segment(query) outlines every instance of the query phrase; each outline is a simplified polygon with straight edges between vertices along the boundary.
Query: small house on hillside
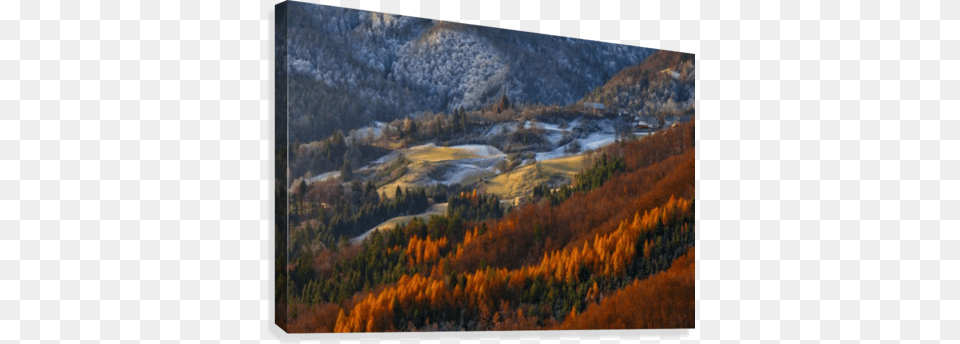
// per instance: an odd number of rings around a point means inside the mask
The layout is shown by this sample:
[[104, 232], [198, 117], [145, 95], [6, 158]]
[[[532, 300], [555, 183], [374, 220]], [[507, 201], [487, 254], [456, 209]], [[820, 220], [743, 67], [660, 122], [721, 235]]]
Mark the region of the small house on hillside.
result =
[[583, 105], [585, 109], [592, 110], [593, 114], [597, 114], [605, 109], [604, 105], [600, 103], [596, 103], [586, 102]]
[[651, 125], [644, 121], [638, 121], [637, 125], [636, 126], [637, 129], [651, 129], [652, 127]]

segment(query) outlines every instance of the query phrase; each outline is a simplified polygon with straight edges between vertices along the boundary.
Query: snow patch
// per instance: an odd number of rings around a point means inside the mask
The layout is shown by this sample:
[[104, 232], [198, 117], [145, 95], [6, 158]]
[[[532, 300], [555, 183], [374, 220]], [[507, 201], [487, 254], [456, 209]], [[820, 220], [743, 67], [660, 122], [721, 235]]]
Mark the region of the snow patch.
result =
[[601, 133], [595, 133], [580, 141], [581, 146], [583, 151], [590, 150], [595, 150], [602, 147], [610, 144], [615, 141], [615, 134]]
[[[467, 164], [456, 164], [457, 168], [452, 172], [447, 174], [443, 180], [437, 180], [438, 183], [449, 185], [458, 184], [470, 177], [494, 172], [495, 167], [481, 167], [477, 165]], [[498, 158], [493, 161], [498, 161], [503, 158]]]
[[498, 135], [515, 131], [517, 127], [517, 124], [512, 122], [505, 123], [498, 123], [491, 126], [484, 135], [484, 139], [489, 139], [497, 135]]
[[580, 152], [572, 154], [565, 152], [567, 145], [565, 145], [555, 149], [551, 151], [547, 152], [536, 153], [536, 161], [542, 161], [554, 159], [570, 155], [578, 154]]
[[562, 131], [557, 124], [541, 123], [539, 123], [538, 126], [543, 129], [549, 131]]
[[[578, 152], [566, 152], [567, 148], [571, 143], [558, 147], [552, 151], [537, 153], [536, 156], [536, 161], [542, 161], [580, 154], [586, 151], [598, 149], [613, 143], [616, 141], [616, 134], [603, 131], [605, 132], [594, 133], [585, 138], [577, 139], [582, 149]], [[636, 132], [635, 135], [640, 136], [648, 135], [646, 132]]]
[[341, 172], [337, 171], [330, 171], [332, 172], [328, 172], [306, 179], [306, 182], [309, 184], [314, 182], [323, 181], [330, 179], [339, 177]]

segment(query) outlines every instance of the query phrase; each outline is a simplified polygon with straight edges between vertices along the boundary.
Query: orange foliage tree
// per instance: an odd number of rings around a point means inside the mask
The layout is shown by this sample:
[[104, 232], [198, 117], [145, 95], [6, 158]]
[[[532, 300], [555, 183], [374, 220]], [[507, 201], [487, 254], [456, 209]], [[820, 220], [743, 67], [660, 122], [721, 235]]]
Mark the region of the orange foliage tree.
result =
[[[655, 208], [641, 215], [636, 214], [632, 222], [621, 222], [620, 227], [613, 233], [596, 235], [591, 244], [552, 252], [542, 259], [540, 264], [513, 270], [489, 268], [463, 274], [464, 282], [452, 287], [439, 274], [403, 276], [396, 285], [388, 287], [376, 294], [370, 292], [345, 316], [338, 317], [335, 328], [335, 332], [372, 332], [397, 330], [396, 320], [409, 319], [415, 326], [429, 321], [424, 314], [442, 314], [444, 310], [457, 309], [470, 309], [479, 320], [478, 329], [493, 329], [503, 316], [497, 310], [498, 303], [505, 301], [516, 301], [518, 293], [525, 287], [525, 281], [538, 278], [560, 282], [573, 282], [584, 267], [598, 275], [612, 276], [625, 274], [624, 269], [637, 253], [633, 248], [640, 234], [658, 226], [670, 225], [679, 218], [678, 213], [692, 213], [692, 202], [685, 199], [672, 198], [661, 208]], [[438, 242], [413, 237], [409, 244], [407, 254], [418, 260], [431, 255], [434, 247], [447, 245], [443, 238]], [[518, 315], [514, 320], [518, 323], [526, 321]], [[590, 292], [596, 299], [600, 290], [595, 290]], [[572, 309], [571, 314], [576, 314], [576, 309]]]
[[658, 328], [693, 328], [695, 324], [695, 250], [691, 246], [686, 254], [678, 258], [669, 269], [642, 280], [636, 280], [626, 288], [618, 291], [598, 304], [591, 307], [581, 314], [567, 317], [563, 323], [555, 329], [569, 330], [580, 329], [635, 329]]

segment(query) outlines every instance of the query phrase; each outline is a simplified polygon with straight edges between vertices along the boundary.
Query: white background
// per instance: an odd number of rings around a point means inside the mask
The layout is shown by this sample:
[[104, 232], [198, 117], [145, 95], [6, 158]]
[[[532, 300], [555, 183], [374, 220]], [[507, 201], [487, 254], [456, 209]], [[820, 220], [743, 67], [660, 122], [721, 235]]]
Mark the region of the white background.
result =
[[960, 201], [960, 2], [954, 1], [643, 1], [330, 1], [326, 4], [695, 53], [698, 59], [698, 322], [695, 330], [323, 335], [287, 336], [273, 325], [272, 1], [7, 1], [0, 4], [0, 340], [268, 340], [373, 342], [612, 343], [654, 339], [669, 341], [767, 340], [960, 339], [960, 250], [958, 228]]

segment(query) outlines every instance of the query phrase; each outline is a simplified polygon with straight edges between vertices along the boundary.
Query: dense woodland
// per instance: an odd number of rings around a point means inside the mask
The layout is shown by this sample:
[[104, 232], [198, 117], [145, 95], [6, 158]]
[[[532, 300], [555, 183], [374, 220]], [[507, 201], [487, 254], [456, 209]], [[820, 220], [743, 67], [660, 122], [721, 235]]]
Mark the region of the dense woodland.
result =
[[625, 68], [611, 78], [603, 85], [598, 87], [584, 97], [583, 101], [603, 103], [610, 109], [626, 109], [632, 112], [640, 111], [645, 115], [656, 116], [662, 121], [665, 116], [675, 116], [692, 115], [695, 90], [696, 73], [694, 55], [667, 51], [659, 51], [647, 57], [642, 63]]
[[[375, 184], [352, 183], [347, 189], [338, 182], [301, 183], [291, 190], [291, 223], [303, 224], [291, 232], [290, 241], [321, 242], [289, 253], [290, 260], [283, 270], [290, 278], [278, 286], [278, 300], [289, 299], [277, 304], [278, 314], [289, 314], [277, 322], [290, 332], [336, 332], [622, 328], [677, 328], [694, 327], [694, 122], [687, 122], [639, 139], [619, 142], [602, 149], [593, 165], [579, 174], [572, 185], [555, 190], [539, 188], [537, 201], [504, 213], [497, 198], [470, 190], [455, 190], [438, 186], [426, 189], [398, 190], [394, 199], [377, 194]], [[448, 213], [371, 234], [358, 245], [335, 244], [331, 231], [344, 233], [365, 228], [362, 222], [390, 214], [416, 212], [440, 198], [449, 202]]]
[[289, 219], [295, 226], [291, 229], [290, 236], [293, 240], [291, 247], [295, 254], [301, 247], [317, 244], [327, 248], [336, 249], [344, 245], [347, 238], [358, 236], [375, 226], [393, 217], [422, 213], [434, 202], [446, 202], [448, 192], [459, 190], [457, 186], [448, 187], [443, 185], [403, 190], [397, 187], [394, 198], [387, 198], [385, 194], [377, 194], [377, 188], [373, 182], [362, 183], [355, 181], [345, 188], [339, 180], [333, 179], [308, 184], [301, 179], [290, 191], [291, 199]]
[[652, 53], [653, 49], [538, 34], [336, 7], [292, 2], [283, 20], [285, 34], [278, 38], [278, 49], [282, 49], [286, 76], [278, 86], [283, 87], [288, 105], [290, 141], [304, 143], [322, 140], [339, 130], [345, 133], [375, 121], [388, 122], [430, 112], [450, 113], [462, 107], [470, 111], [489, 106], [504, 94], [521, 103], [571, 104], [625, 67], [636, 64]]
[[558, 205], [575, 194], [592, 190], [600, 186], [605, 182], [614, 176], [614, 174], [624, 170], [625, 166], [624, 158], [617, 156], [611, 158], [606, 154], [600, 154], [600, 158], [590, 167], [580, 172], [575, 176], [572, 184], [568, 185], [564, 185], [559, 188], [551, 189], [549, 185], [545, 184], [537, 186], [533, 189], [533, 197], [535, 200], [546, 199], [553, 205]]
[[[393, 148], [433, 142], [439, 145], [488, 144], [508, 153], [549, 150], [550, 146], [537, 126], [521, 127], [493, 136], [485, 135], [496, 123], [536, 121], [567, 122], [583, 116], [582, 101], [604, 103], [609, 113], [622, 111], [656, 117], [662, 124], [666, 116], [680, 116], [688, 118], [694, 114], [693, 97], [695, 77], [693, 55], [659, 50], [637, 64], [625, 68], [613, 76], [604, 84], [587, 93], [581, 101], [561, 106], [516, 101], [505, 93], [501, 93], [485, 105], [478, 105], [468, 109], [462, 106], [436, 112], [429, 110], [418, 111], [416, 115], [402, 118], [385, 118], [382, 126], [375, 131], [373, 127], [359, 128], [369, 124], [371, 119], [359, 120], [360, 116], [338, 116], [331, 112], [335, 119], [325, 120], [326, 115], [315, 118], [307, 116], [297, 120], [310, 123], [293, 123], [291, 127], [303, 128], [311, 134], [292, 135], [290, 149], [290, 176], [294, 178], [341, 170], [346, 163], [355, 169], [385, 155]], [[315, 102], [317, 96], [310, 92], [311, 97], [293, 102]], [[339, 104], [344, 100], [330, 100], [322, 105]], [[566, 144], [576, 138], [571, 136], [563, 139], [560, 144]], [[340, 123], [340, 121], [361, 121], [357, 123]], [[319, 132], [331, 132], [324, 136], [317, 136]]]
[[489, 218], [498, 218], [503, 214], [504, 210], [497, 195], [491, 195], [477, 194], [476, 190], [470, 193], [463, 192], [448, 199], [448, 217], [463, 219], [470, 221], [478, 221]]
[[[655, 118], [663, 128], [666, 117], [693, 117], [695, 72], [693, 55], [662, 51], [651, 54], [645, 49], [594, 50], [595, 43], [549, 39], [461, 25], [325, 7], [292, 16], [287, 44], [285, 87], [293, 89], [277, 112], [291, 115], [276, 123], [278, 132], [289, 129], [289, 147], [277, 146], [278, 167], [289, 163], [287, 171], [277, 170], [277, 200], [290, 199], [277, 209], [277, 222], [290, 227], [277, 235], [277, 324], [290, 332], [348, 332], [640, 328], [686, 328], [694, 326], [695, 210], [694, 201], [694, 123], [680, 123], [639, 139], [633, 136], [637, 119]], [[565, 186], [552, 182], [535, 187], [524, 203], [507, 209], [498, 197], [471, 186], [441, 184], [394, 190], [393, 197], [378, 191], [419, 167], [401, 154], [388, 163], [373, 162], [395, 150], [427, 143], [439, 145], [486, 144], [505, 152], [508, 158], [497, 163], [498, 173], [508, 172], [541, 153], [570, 143], [566, 152], [580, 152], [577, 140], [597, 131], [599, 123], [616, 126], [617, 142], [592, 153], [590, 163]], [[355, 244], [349, 242], [390, 218], [421, 213], [438, 203], [447, 203], [446, 212], [373, 232]], [[564, 129], [559, 143], [548, 141], [537, 123], [549, 123]], [[464, 51], [477, 51], [471, 61], [484, 61], [481, 66], [459, 65]], [[604, 113], [585, 113], [583, 102], [603, 103]], [[365, 42], [359, 54], [345, 42]], [[570, 59], [572, 68], [558, 67], [557, 61]], [[311, 178], [335, 170], [335, 177]], [[498, 57], [510, 65], [489, 64]], [[487, 79], [475, 76], [480, 72], [495, 75]], [[336, 20], [315, 20], [328, 15]]]

